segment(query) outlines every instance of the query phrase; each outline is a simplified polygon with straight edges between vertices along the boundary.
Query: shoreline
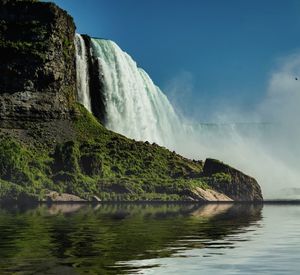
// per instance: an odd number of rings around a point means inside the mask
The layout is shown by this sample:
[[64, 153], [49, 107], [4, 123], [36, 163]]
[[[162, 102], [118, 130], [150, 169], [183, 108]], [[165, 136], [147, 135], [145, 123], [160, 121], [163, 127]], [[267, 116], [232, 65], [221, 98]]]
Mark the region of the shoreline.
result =
[[300, 205], [300, 200], [296, 199], [295, 200], [285, 199], [279, 199], [277, 200], [251, 201], [101, 201], [97, 202], [93, 201], [57, 201], [49, 202], [43, 201], [39, 202], [17, 201], [0, 201], [0, 206], [15, 205], [26, 205], [30, 206], [47, 205], [51, 206], [52, 205], [104, 205], [115, 204], [113, 205], [122, 204], [126, 204], [155, 205], [177, 204], [178, 205], [214, 205], [223, 204], [230, 205], [265, 205]]

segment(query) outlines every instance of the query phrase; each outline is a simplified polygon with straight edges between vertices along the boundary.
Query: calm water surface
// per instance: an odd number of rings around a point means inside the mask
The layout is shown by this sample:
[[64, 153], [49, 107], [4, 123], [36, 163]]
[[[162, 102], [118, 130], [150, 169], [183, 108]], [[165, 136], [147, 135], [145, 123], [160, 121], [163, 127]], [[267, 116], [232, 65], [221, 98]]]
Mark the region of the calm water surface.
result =
[[267, 205], [263, 206], [219, 204], [199, 205], [151, 204], [106, 204], [97, 206], [85, 205], [60, 205], [48, 206], [44, 205], [33, 208], [23, 208], [18, 206], [0, 207], [0, 274], [300, 274], [300, 205]]

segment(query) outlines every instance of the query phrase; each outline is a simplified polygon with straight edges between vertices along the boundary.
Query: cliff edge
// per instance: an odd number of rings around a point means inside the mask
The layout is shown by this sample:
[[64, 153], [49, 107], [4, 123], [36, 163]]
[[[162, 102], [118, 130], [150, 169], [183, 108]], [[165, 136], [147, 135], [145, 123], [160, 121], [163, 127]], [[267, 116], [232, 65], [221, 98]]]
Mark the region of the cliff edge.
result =
[[67, 13], [51, 3], [24, 1], [9, 1], [0, 3], [0, 50], [1, 54], [0, 71], [0, 125], [17, 126], [21, 119], [21, 124], [26, 120], [31, 121], [40, 119], [44, 120], [68, 118], [72, 117], [74, 98], [76, 88], [74, 59], [75, 51], [74, 43], [75, 27], [73, 20]]
[[85, 200], [94, 201], [174, 200], [195, 201], [262, 201], [262, 195], [258, 183], [252, 178], [235, 169], [217, 161], [207, 160], [205, 162], [188, 159], [155, 144], [135, 141], [108, 130], [90, 113], [82, 106], [76, 102], [76, 77], [74, 41], [75, 27], [73, 20], [66, 12], [52, 3], [29, 1], [1, 1], [0, 6], [0, 53], [1, 57], [0, 68], [0, 201], [81, 201]]

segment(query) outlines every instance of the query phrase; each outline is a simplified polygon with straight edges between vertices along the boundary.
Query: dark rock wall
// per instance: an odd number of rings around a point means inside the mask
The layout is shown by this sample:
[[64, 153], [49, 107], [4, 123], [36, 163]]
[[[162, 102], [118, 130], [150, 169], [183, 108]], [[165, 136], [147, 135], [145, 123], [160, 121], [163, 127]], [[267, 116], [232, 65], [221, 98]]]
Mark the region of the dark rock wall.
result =
[[[218, 161], [210, 159], [206, 160], [202, 173], [202, 163], [189, 161], [156, 145], [131, 141], [107, 130], [95, 121], [87, 111], [77, 106], [77, 120], [73, 120], [75, 113], [76, 86], [75, 49], [74, 43], [75, 27], [73, 20], [67, 13], [53, 4], [33, 1], [0, 0], [0, 142], [2, 137], [2, 163], [5, 171], [11, 166], [14, 175], [21, 175], [18, 179], [0, 172], [0, 179], [9, 181], [4, 183], [8, 191], [15, 195], [16, 189], [21, 195], [27, 185], [36, 188], [36, 180], [44, 187], [50, 182], [52, 187], [62, 191], [62, 186], [66, 186], [68, 192], [84, 194], [88, 191], [101, 193], [103, 191], [105, 196], [111, 193], [107, 190], [97, 190], [99, 178], [108, 173], [113, 189], [121, 176], [132, 177], [134, 185], [129, 181], [125, 183], [133, 188], [137, 179], [139, 184], [149, 181], [150, 190], [145, 188], [145, 192], [155, 192], [151, 188], [159, 188], [151, 183], [163, 178], [161, 186], [165, 184], [165, 178], [174, 183], [171, 195], [177, 195], [184, 181], [188, 189], [192, 188], [189, 181], [204, 178], [211, 187], [237, 201], [262, 201], [261, 189], [254, 179], [233, 168]], [[103, 96], [103, 82], [101, 68], [90, 50], [88, 51], [90, 78], [90, 89], [92, 101], [92, 111], [99, 120], [105, 122], [105, 104]], [[86, 154], [80, 155], [77, 139], [82, 140], [89, 145], [92, 140], [102, 141], [87, 149]], [[45, 160], [49, 161], [49, 156], [54, 158], [53, 167], [44, 167]], [[88, 36], [84, 36], [87, 49], [91, 49], [91, 41]], [[45, 157], [43, 150], [49, 152], [57, 145], [53, 156], [49, 154]], [[6, 140], [8, 135], [22, 143]], [[163, 194], [168, 194], [170, 186], [166, 185]], [[44, 175], [36, 177], [37, 169], [41, 169], [39, 174]], [[50, 181], [49, 172], [54, 173]], [[63, 142], [70, 142], [66, 145], [58, 144]], [[102, 159], [106, 159], [106, 168], [104, 165]], [[149, 151], [153, 157], [149, 161]], [[20, 159], [19, 163], [15, 163], [15, 159]], [[88, 176], [91, 182], [85, 182]], [[31, 148], [29, 152], [23, 148]], [[100, 148], [99, 152], [95, 152], [96, 148]], [[118, 198], [110, 196], [111, 200]], [[62, 170], [57, 169], [62, 165]], [[17, 174], [14, 169], [19, 169]]]
[[259, 185], [255, 179], [217, 160], [213, 159], [206, 159], [203, 169], [203, 176], [210, 178], [209, 183], [211, 187], [215, 189], [215, 190], [224, 194], [236, 201], [262, 201], [263, 199], [261, 189]]
[[93, 55], [92, 49], [91, 38], [87, 35], [82, 35], [83, 39], [84, 39], [87, 50], [88, 57], [89, 75], [89, 84], [91, 100], [92, 113], [101, 121], [101, 123], [105, 125], [106, 111], [105, 107], [104, 88], [104, 82], [103, 75], [100, 64], [97, 59]]
[[75, 49], [74, 44], [75, 26], [71, 17], [64, 11], [53, 4], [49, 3], [23, 1], [19, 2], [13, 1], [0, 1], [0, 127], [7, 126], [2, 124], [8, 124], [22, 120], [38, 120], [36, 119], [48, 120], [58, 118], [69, 118], [72, 114], [72, 104], [75, 98], [76, 84], [75, 61]]

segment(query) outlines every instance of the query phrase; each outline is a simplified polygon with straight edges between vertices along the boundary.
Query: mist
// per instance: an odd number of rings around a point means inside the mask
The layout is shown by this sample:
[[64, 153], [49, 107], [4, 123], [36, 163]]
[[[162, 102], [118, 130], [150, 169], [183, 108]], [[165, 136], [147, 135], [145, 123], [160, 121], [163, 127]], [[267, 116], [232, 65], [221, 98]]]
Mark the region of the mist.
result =
[[[192, 112], [195, 106], [200, 108], [207, 102], [201, 102], [201, 96], [195, 96], [194, 76], [187, 72], [183, 71], [164, 89], [170, 100], [166, 96], [143, 69], [139, 68], [134, 60], [115, 43], [111, 41], [98, 39], [92, 39], [93, 47], [93, 53], [100, 63], [104, 71], [103, 75], [104, 91], [103, 96], [106, 103], [106, 128], [137, 140], [153, 142], [193, 159], [203, 160], [209, 157], [219, 159], [251, 176], [256, 178], [262, 189], [264, 197], [268, 199], [288, 199], [300, 197], [300, 173], [299, 164], [300, 149], [298, 145], [300, 134], [299, 126], [300, 80], [300, 54], [295, 54], [281, 60], [270, 74], [266, 90], [262, 96], [262, 100], [255, 106], [248, 104], [247, 108], [242, 109], [238, 103], [237, 98], [230, 98], [214, 94], [202, 111], [206, 113], [202, 118]], [[188, 117], [182, 110], [189, 109]], [[210, 120], [214, 123], [202, 123]], [[231, 102], [235, 102], [234, 110]], [[223, 104], [218, 99], [223, 99]]]
[[[212, 109], [211, 118], [212, 124], [199, 123], [198, 119], [182, 117], [184, 129], [177, 139], [176, 151], [191, 158], [200, 159], [211, 157], [219, 159], [231, 165], [256, 178], [261, 186], [265, 199], [295, 199], [300, 198], [300, 148], [299, 144], [300, 136], [300, 54], [295, 54], [281, 60], [270, 76], [264, 98], [252, 111], [232, 110], [230, 106], [217, 107], [218, 112]], [[184, 81], [177, 85], [175, 81], [166, 90], [171, 99], [175, 103], [176, 109], [186, 104], [181, 95], [177, 100], [176, 96], [180, 90], [184, 88], [188, 80], [193, 78], [187, 74], [182, 76]], [[187, 84], [188, 95], [191, 94], [191, 84]], [[190, 105], [190, 96], [188, 100]]]

